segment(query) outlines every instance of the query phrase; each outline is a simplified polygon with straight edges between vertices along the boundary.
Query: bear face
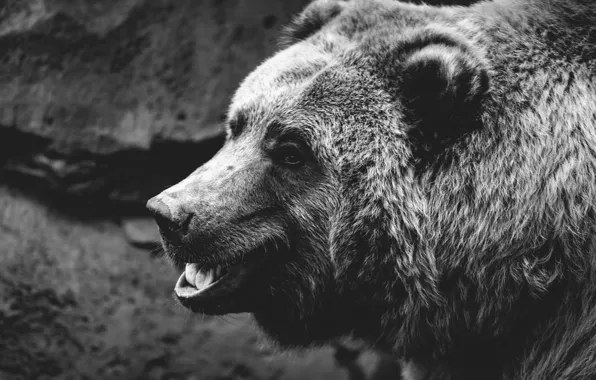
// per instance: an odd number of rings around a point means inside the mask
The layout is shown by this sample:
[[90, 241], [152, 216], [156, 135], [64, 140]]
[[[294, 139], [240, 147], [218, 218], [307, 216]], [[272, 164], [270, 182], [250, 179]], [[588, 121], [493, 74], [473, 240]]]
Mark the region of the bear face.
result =
[[[251, 312], [267, 333], [284, 346], [311, 345], [350, 333], [431, 369], [463, 378], [487, 378], [517, 371], [535, 379], [549, 378], [556, 363], [524, 367], [522, 355], [535, 355], [540, 345], [555, 346], [565, 329], [548, 329], [558, 321], [568, 321], [570, 309], [586, 314], [580, 294], [585, 294], [586, 254], [592, 247], [596, 162], [593, 154], [596, 89], [592, 80], [594, 51], [564, 47], [585, 29], [573, 29], [555, 16], [572, 1], [549, 1], [551, 13], [543, 13], [539, 2], [487, 2], [471, 8], [438, 8], [387, 1], [324, 1], [314, 1], [287, 30], [286, 47], [251, 73], [236, 92], [229, 110], [226, 144], [216, 156], [183, 181], [148, 201], [162, 232], [165, 251], [174, 262], [187, 265], [175, 288], [180, 301], [192, 310], [209, 314]], [[549, 44], [539, 38], [556, 26], [561, 41]], [[593, 6], [581, 3], [586, 10], [575, 15], [596, 14]], [[591, 322], [575, 326], [584, 334]]]
[[[293, 276], [303, 276], [306, 271], [313, 279], [295, 279], [316, 292], [320, 281], [333, 281], [333, 270], [330, 258], [328, 240], [330, 212], [333, 208], [335, 188], [334, 175], [329, 171], [332, 167], [319, 147], [310, 143], [320, 139], [315, 130], [303, 127], [313, 121], [282, 105], [293, 103], [300, 89], [284, 88], [300, 63], [292, 52], [287, 52], [287, 60], [293, 60], [296, 66], [270, 81], [264, 80], [270, 67], [264, 67], [256, 80], [247, 79], [246, 83], [239, 91], [229, 113], [227, 142], [218, 154], [183, 181], [160, 194], [150, 202], [162, 208], [164, 216], [158, 218], [166, 252], [177, 264], [194, 263], [202, 270], [188, 267], [179, 284], [194, 283], [195, 277], [219, 266], [224, 272], [221, 279], [195, 297], [191, 294], [187, 297], [183, 286], [178, 294], [181, 300], [194, 310], [210, 314], [253, 311], [271, 301], [265, 295], [276, 292], [275, 287]], [[304, 61], [305, 67], [310, 70], [310, 62]], [[305, 304], [298, 309], [308, 310], [309, 306]], [[275, 80], [280, 81], [275, 90]]]

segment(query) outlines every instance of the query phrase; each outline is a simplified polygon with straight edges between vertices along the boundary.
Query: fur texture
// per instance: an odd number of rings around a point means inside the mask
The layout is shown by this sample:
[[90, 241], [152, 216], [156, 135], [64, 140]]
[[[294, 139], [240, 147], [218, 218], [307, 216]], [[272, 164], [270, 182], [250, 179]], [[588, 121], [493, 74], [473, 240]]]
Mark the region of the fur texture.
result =
[[[259, 284], [254, 286], [251, 310], [264, 331], [283, 346], [305, 346], [350, 333], [411, 362], [413, 372], [425, 373], [430, 379], [596, 379], [596, 5], [590, 0], [497, 0], [483, 2], [468, 8], [413, 5], [390, 0], [346, 1], [325, 0], [312, 3], [288, 29], [284, 48], [247, 77], [232, 100], [228, 141], [222, 151], [240, 174], [218, 178], [210, 197], [227, 197], [226, 206], [196, 205], [212, 219], [235, 220], [226, 224], [242, 232], [206, 251], [235, 252], [255, 242], [255, 230], [278, 244], [268, 252], [268, 264]], [[280, 164], [277, 159], [287, 141], [301, 146], [303, 164], [295, 167]], [[250, 229], [233, 217], [250, 213], [234, 203], [240, 200], [254, 206], [249, 212], [262, 215]], [[196, 200], [197, 192], [183, 190]], [[226, 229], [213, 229], [211, 237]]]

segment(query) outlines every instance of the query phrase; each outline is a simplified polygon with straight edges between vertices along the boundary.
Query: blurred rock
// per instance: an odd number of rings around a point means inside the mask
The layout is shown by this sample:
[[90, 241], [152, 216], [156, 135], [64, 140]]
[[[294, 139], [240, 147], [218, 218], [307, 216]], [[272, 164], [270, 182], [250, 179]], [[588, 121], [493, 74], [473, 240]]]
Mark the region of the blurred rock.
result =
[[36, 179], [32, 184], [83, 197], [124, 201], [142, 202], [162, 188], [179, 180], [215, 153], [222, 142], [221, 126], [230, 97], [242, 78], [275, 49], [275, 39], [281, 25], [306, 4], [307, 0], [284, 2], [273, 0], [244, 1], [146, 0], [5, 0], [0, 3], [0, 161], [5, 173]]
[[159, 247], [160, 243], [160, 235], [155, 221], [151, 218], [124, 218], [121, 223], [123, 230], [128, 241], [132, 245], [140, 248], [151, 249]]
[[332, 347], [335, 349], [334, 356], [337, 366], [345, 369], [348, 375], [348, 380], [379, 380], [400, 379], [407, 380], [424, 378], [422, 377], [402, 376], [402, 368], [400, 362], [391, 355], [371, 350], [368, 345], [361, 341], [346, 339], [339, 339], [332, 343]]
[[390, 355], [386, 354], [378, 354], [376, 362], [367, 378], [369, 380], [383, 380], [396, 379], [409, 380], [422, 379], [425, 377], [419, 376], [416, 372], [408, 373], [403, 377], [402, 371], [402, 367], [396, 359]]

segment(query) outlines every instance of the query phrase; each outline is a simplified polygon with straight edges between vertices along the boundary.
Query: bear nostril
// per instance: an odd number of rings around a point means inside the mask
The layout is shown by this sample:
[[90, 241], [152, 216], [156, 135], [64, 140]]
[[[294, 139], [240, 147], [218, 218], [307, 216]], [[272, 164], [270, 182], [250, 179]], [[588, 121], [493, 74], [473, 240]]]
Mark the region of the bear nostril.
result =
[[179, 227], [179, 231], [180, 231], [186, 234], [188, 231], [190, 224], [191, 221], [193, 217], [193, 213], [189, 213], [184, 215], [186, 216], [182, 218]]
[[173, 210], [162, 200], [155, 197], [147, 201], [147, 208], [152, 214], [162, 234], [167, 238], [171, 240], [178, 241], [185, 235], [188, 230], [188, 227], [192, 218], [192, 214], [189, 214], [177, 209]]
[[161, 230], [165, 233], [170, 235], [175, 232], [177, 228], [176, 224], [170, 221], [170, 220], [163, 216], [159, 214], [155, 214], [154, 217], [155, 220], [160, 229]]

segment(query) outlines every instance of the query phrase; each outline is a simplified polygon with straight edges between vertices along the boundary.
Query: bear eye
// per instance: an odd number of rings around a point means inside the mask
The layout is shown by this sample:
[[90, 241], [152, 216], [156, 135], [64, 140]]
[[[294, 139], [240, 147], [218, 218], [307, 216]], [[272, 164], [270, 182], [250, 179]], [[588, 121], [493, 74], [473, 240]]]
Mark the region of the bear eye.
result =
[[304, 154], [301, 149], [297, 146], [293, 144], [286, 144], [279, 147], [276, 151], [276, 160], [285, 165], [295, 167], [300, 165], [304, 163], [305, 159]]
[[232, 118], [231, 119], [228, 124], [228, 129], [229, 127], [230, 132], [233, 137], [237, 136], [241, 133], [247, 122], [246, 117], [241, 113], [239, 113], [239, 114]]

